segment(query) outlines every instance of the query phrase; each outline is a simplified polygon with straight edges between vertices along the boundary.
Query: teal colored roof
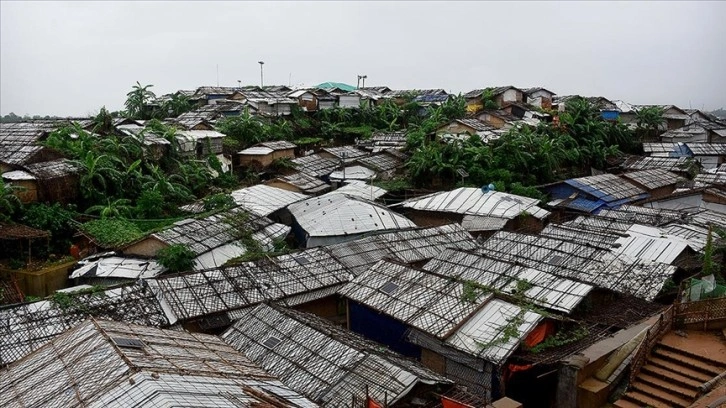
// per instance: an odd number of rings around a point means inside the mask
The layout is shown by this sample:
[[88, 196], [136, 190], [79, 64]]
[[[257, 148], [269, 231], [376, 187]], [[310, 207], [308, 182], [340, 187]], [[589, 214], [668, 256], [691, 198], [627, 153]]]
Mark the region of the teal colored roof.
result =
[[350, 92], [355, 91], [356, 87], [343, 83], [333, 82], [325, 82], [317, 85], [315, 88], [326, 89], [331, 89], [336, 88], [340, 89], [344, 91]]

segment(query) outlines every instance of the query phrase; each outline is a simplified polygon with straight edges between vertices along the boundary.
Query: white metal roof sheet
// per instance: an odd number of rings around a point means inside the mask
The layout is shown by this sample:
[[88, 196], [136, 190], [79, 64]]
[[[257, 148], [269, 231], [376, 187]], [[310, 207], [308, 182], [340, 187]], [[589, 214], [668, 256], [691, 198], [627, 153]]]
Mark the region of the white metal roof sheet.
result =
[[371, 185], [358, 181], [353, 181], [327, 194], [345, 194], [351, 196], [355, 196], [373, 201], [388, 193], [385, 189]]
[[72, 272], [69, 278], [73, 279], [81, 277], [92, 277], [103, 278], [107, 277], [114, 278], [143, 279], [153, 278], [167, 269], [155, 260], [132, 258], [127, 258], [115, 256], [111, 256], [89, 261], [79, 260], [81, 267]]
[[270, 148], [262, 146], [255, 146], [243, 150], [238, 152], [238, 154], [243, 155], [264, 155], [271, 154], [274, 150]]
[[[480, 357], [499, 365], [503, 363], [516, 349], [521, 342], [543, 317], [531, 311], [522, 310], [519, 306], [497, 299], [491, 299], [489, 302], [446, 340], [447, 344], [466, 352]], [[504, 330], [510, 325], [515, 325], [517, 336], [509, 336]]]
[[291, 204], [309, 198], [306, 195], [262, 184], [252, 186], [233, 191], [231, 195], [235, 203], [248, 210], [262, 216], [266, 216]]
[[379, 231], [417, 227], [414, 223], [408, 219], [391, 211], [387, 208], [368, 201], [339, 194], [326, 195], [291, 204], [289, 209], [300, 226], [311, 236], [330, 236], [359, 234], [374, 231]]
[[528, 213], [542, 219], [550, 213], [538, 207], [539, 200], [496, 191], [489, 191], [485, 192], [478, 188], [459, 188], [451, 191], [436, 193], [426, 196], [406, 201], [400, 204], [404, 207], [422, 211], [429, 211], [446, 212], [469, 215], [491, 216], [501, 218], [512, 219], [524, 213]]

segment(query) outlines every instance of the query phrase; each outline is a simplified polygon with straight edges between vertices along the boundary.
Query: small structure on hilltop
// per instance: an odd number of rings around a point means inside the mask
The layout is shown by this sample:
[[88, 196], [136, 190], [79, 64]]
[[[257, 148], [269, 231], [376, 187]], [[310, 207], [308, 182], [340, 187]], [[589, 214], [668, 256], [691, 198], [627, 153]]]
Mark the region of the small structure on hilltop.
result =
[[238, 152], [237, 154], [239, 158], [238, 163], [241, 166], [245, 166], [260, 170], [270, 166], [275, 160], [282, 159], [295, 159], [295, 153], [296, 145], [290, 142], [284, 141], [272, 141], [261, 143]]

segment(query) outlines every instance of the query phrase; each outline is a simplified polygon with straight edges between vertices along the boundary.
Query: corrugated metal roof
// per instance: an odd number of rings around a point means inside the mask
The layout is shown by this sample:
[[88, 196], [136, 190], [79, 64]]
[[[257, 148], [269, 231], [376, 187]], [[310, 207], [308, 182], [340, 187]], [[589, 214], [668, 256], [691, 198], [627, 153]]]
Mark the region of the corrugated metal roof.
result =
[[153, 237], [169, 245], [178, 244], [186, 245], [195, 255], [199, 255], [232, 242], [240, 239], [239, 229], [245, 229], [251, 232], [254, 238], [265, 240], [272, 236], [278, 236], [281, 230], [289, 227], [274, 222], [264, 217], [246, 212], [240, 206], [229, 210], [198, 219], [191, 218], [179, 221], [168, 227], [151, 235]]
[[513, 294], [517, 289], [518, 281], [527, 281], [531, 287], [524, 292], [523, 296], [533, 303], [549, 309], [569, 313], [576, 307], [593, 288], [591, 285], [556, 276], [546, 272], [514, 263], [488, 257], [484, 254], [470, 251], [449, 248], [444, 250], [435, 258], [427, 263], [423, 268], [450, 277], [465, 281], [474, 281], [486, 287], [495, 289], [501, 292]]
[[353, 161], [360, 158], [364, 157], [368, 155], [368, 153], [359, 149], [354, 146], [341, 146], [339, 147], [328, 147], [321, 149], [324, 151], [334, 156], [347, 162]]
[[676, 271], [676, 267], [663, 263], [634, 259], [623, 254], [617, 254], [605, 248], [599, 248], [584, 240], [578, 242], [550, 237], [529, 235], [500, 231], [482, 244], [481, 253], [494, 258], [511, 261], [561, 277], [628, 294], [651, 301], [660, 291], [663, 285]]
[[60, 177], [64, 177], [78, 173], [78, 168], [70, 160], [64, 159], [60, 159], [52, 161], [36, 163], [25, 166], [25, 169], [32, 174], [38, 179], [51, 179]]
[[311, 155], [298, 157], [292, 160], [295, 165], [295, 169], [302, 173], [308, 174], [314, 177], [321, 177], [326, 176], [339, 167], [339, 161], [335, 159], [323, 157], [318, 154], [313, 154]]
[[374, 179], [376, 175], [375, 171], [363, 166], [357, 165], [352, 166], [347, 166], [343, 169], [334, 171], [328, 176], [332, 180], [361, 180], [361, 181]]
[[294, 392], [215, 336], [160, 329], [107, 321], [85, 321], [23, 360], [8, 367], [0, 376], [0, 406], [102, 406], [106, 407], [149, 406], [204, 406], [227, 407], [252, 406], [266, 403], [265, 398], [274, 398], [294, 406], [314, 407], [318, 406]]
[[635, 182], [649, 189], [653, 190], [662, 187], [674, 185], [682, 178], [676, 174], [663, 169], [651, 169], [649, 170], [645, 170], [626, 173], [622, 174], [622, 177]]
[[681, 172], [685, 171], [688, 165], [688, 157], [682, 157], [675, 158], [667, 157], [654, 157], [651, 156], [647, 157], [631, 157], [624, 162], [622, 166], [624, 169], [633, 170], [662, 169], [677, 172]]
[[[492, 299], [484, 305], [484, 307], [471, 317], [446, 340], [446, 344], [489, 361], [500, 366], [510, 356], [529, 333], [542, 320], [542, 316], [532, 311], [524, 310], [519, 306], [497, 299]], [[504, 331], [514, 323], [521, 320], [520, 324], [515, 327], [517, 335], [512, 336]]]
[[398, 204], [403, 207], [423, 211], [447, 212], [451, 213], [494, 217], [512, 219], [525, 213], [530, 214], [540, 219], [546, 218], [550, 212], [538, 207], [539, 200], [496, 191], [484, 191], [478, 188], [466, 188], [462, 187], [451, 191], [435, 193], [426, 196], [408, 200]]
[[245, 149], [241, 151], [237, 152], [237, 154], [242, 155], [255, 155], [253, 156], [262, 155], [266, 155], [270, 154], [274, 152], [274, 150], [270, 148], [262, 146], [254, 146]]
[[286, 207], [291, 204], [308, 198], [306, 195], [262, 184], [252, 186], [236, 190], [230, 193], [236, 204], [245, 209], [261, 216], [267, 216], [274, 212]]
[[604, 174], [573, 179], [565, 180], [565, 183], [592, 196], [609, 204], [621, 200], [628, 199], [633, 201], [640, 198], [644, 198], [648, 196], [647, 192], [623, 180], [617, 176], [612, 174]]
[[146, 279], [156, 277], [167, 269], [155, 260], [112, 256], [95, 259], [83, 260], [79, 261], [80, 267], [72, 272], [69, 278], [73, 279], [82, 277], [87, 278], [105, 278]]
[[492, 297], [491, 293], [481, 292], [471, 301], [463, 300], [464, 283], [430, 272], [419, 270], [383, 260], [379, 262], [349, 283], [339, 293], [346, 297], [434, 336], [443, 339], [483, 303]]
[[688, 241], [679, 237], [666, 235], [668, 234], [658, 228], [635, 224], [627, 231], [628, 236], [619, 238], [616, 242], [617, 246], [612, 249], [612, 253], [624, 255], [632, 259], [643, 261], [650, 261], [670, 264], [688, 248]]
[[379, 401], [386, 399], [391, 405], [400, 400], [419, 382], [446, 384], [450, 381], [430, 371], [418, 363], [390, 351], [380, 345], [313, 315], [263, 304], [253, 308], [244, 309], [239, 315], [240, 320], [221, 336], [224, 341], [243, 353], [272, 374], [278, 376], [284, 383], [312, 400], [325, 406], [347, 406], [354, 395], [360, 400], [365, 400], [367, 389], [370, 396]]
[[466, 215], [463, 218], [461, 223], [462, 227], [468, 231], [497, 231], [503, 229], [509, 220], [505, 218], [492, 217], [488, 216]]
[[343, 194], [363, 198], [372, 201], [374, 201], [387, 193], [385, 189], [357, 181], [352, 181], [347, 184], [327, 194]]
[[162, 303], [166, 305], [171, 316], [183, 320], [192, 319], [239, 309], [266, 301], [277, 300], [308, 293], [347, 282], [352, 276], [349, 270], [324, 249], [314, 248], [290, 254], [260, 259], [234, 266], [172, 275], [163, 275], [149, 282]]
[[[91, 316], [96, 318], [117, 320], [149, 326], [167, 326], [171, 323], [160, 304], [145, 284], [134, 283], [120, 286], [95, 293], [72, 294], [74, 307], [64, 307], [51, 300], [45, 300], [17, 305], [0, 309], [0, 366], [16, 361], [44, 345], [55, 337]], [[0, 398], [8, 393], [0, 392]]]
[[333, 236], [359, 234], [375, 231], [410, 228], [417, 227], [414, 223], [406, 218], [372, 202], [339, 194], [333, 194], [313, 198], [290, 205], [289, 209], [299, 225], [304, 229], [309, 236]]
[[382, 259], [391, 259], [406, 263], [415, 263], [428, 260], [439, 254], [443, 248], [473, 249], [477, 246], [473, 237], [457, 224], [451, 224], [438, 227], [422, 228], [385, 233], [334, 245], [327, 247], [335, 258], [347, 267], [356, 276], [362, 273]]
[[313, 176], [302, 172], [296, 172], [291, 174], [279, 177], [272, 181], [280, 181], [291, 185], [308, 194], [314, 194], [322, 192], [326, 190], [330, 187], [328, 184]]
[[384, 153], [358, 159], [358, 163], [366, 167], [379, 172], [386, 172], [396, 170], [404, 165], [404, 161], [397, 157]]

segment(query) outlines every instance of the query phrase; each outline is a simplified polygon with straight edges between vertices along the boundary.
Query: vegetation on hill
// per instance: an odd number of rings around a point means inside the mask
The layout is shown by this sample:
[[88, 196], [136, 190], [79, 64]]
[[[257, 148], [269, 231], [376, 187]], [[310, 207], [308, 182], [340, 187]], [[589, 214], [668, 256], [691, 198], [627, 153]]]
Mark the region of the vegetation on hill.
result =
[[[605, 168], [608, 157], [632, 150], [636, 139], [633, 131], [620, 124], [602, 121], [599, 112], [583, 99], [572, 100], [556, 124], [544, 122], [537, 126], [516, 126], [495, 140], [485, 142], [475, 135], [465, 140], [443, 141], [435, 137], [436, 130], [452, 120], [466, 117], [466, 102], [459, 95], [438, 106], [415, 103], [413, 97], [401, 104], [388, 100], [376, 106], [363, 103], [359, 109], [332, 109], [309, 113], [295, 107], [290, 116], [277, 118], [254, 116], [248, 112], [220, 120], [216, 128], [226, 135], [223, 145], [226, 153], [231, 153], [263, 141], [279, 140], [295, 141], [307, 149], [330, 144], [349, 144], [369, 137], [375, 132], [406, 132], [409, 158], [405, 167], [407, 173], [388, 183], [397, 191], [413, 187], [432, 188], [449, 188], [459, 185], [477, 186], [493, 184], [499, 189], [542, 199], [542, 195], [534, 186], [575, 175], [585, 174], [592, 167]], [[178, 146], [175, 127], [156, 119], [180, 114], [194, 108], [188, 98], [180, 93], [158, 100], [151, 90], [152, 86], [137, 83], [127, 95], [123, 116], [146, 120], [144, 130], [135, 136], [118, 134], [113, 127], [114, 114], [102, 108], [93, 120], [92, 130], [88, 131], [75, 124], [62, 127], [51, 133], [43, 143], [71, 160], [79, 170], [80, 200], [67, 209], [77, 221], [97, 220], [83, 225], [83, 230], [111, 246], [134, 239], [144, 231], [180, 218], [179, 206], [209, 196], [203, 203], [208, 210], [227, 208], [231, 204], [216, 193], [237, 186], [240, 179], [250, 180], [250, 174], [239, 168], [236, 174], [222, 174], [219, 161], [213, 154], [201, 159], [184, 156]], [[69, 216], [58, 207], [41, 203], [23, 208], [15, 199], [11, 188], [0, 183], [0, 212], [6, 220], [24, 221], [39, 228], [51, 230], [63, 247], [72, 238], [66, 229]], [[153, 154], [145, 142], [146, 136], [151, 134], [167, 139], [171, 144], [170, 150], [160, 158]], [[650, 131], [659, 124], [658, 111], [639, 117], [639, 130]], [[290, 163], [278, 162], [277, 169], [289, 169]], [[103, 227], [112, 230], [109, 237], [99, 232]], [[483, 100], [493, 103], [490, 93], [485, 92]], [[44, 214], [52, 220], [42, 221], [39, 214]]]

